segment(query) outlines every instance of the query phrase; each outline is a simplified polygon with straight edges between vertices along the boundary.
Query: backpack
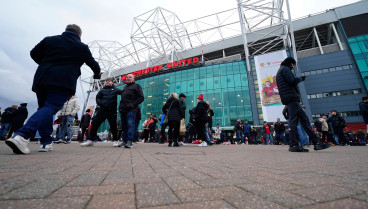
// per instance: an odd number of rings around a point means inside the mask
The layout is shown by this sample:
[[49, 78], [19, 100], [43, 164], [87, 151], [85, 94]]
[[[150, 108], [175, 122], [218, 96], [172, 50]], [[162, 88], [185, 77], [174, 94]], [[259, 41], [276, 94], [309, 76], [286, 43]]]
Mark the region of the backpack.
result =
[[322, 122], [320, 120], [316, 120], [314, 123], [314, 125], [317, 129], [318, 132], [322, 132]]

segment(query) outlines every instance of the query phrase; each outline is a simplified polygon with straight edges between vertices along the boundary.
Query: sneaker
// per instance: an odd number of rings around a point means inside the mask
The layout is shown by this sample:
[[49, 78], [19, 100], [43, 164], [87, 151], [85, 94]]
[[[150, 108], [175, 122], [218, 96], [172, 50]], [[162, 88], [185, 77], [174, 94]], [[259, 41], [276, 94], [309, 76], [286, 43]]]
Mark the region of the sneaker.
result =
[[290, 145], [289, 151], [292, 152], [309, 152], [309, 150], [307, 149], [305, 149], [300, 146], [293, 146], [291, 147]]
[[92, 141], [90, 140], [85, 141], [87, 142], [81, 143], [81, 147], [93, 146], [94, 145]]
[[215, 143], [212, 141], [207, 141], [206, 143], [209, 145], [213, 145]]
[[315, 145], [314, 146], [314, 150], [317, 150], [315, 151], [320, 150], [326, 149], [330, 147], [331, 147], [331, 145], [327, 143], [319, 143]]
[[180, 142], [177, 143], [181, 146], [185, 146], [186, 144], [180, 141]]
[[30, 152], [29, 148], [28, 147], [29, 140], [24, 139], [22, 136], [17, 135], [17, 136], [10, 138], [5, 141], [8, 146], [12, 149], [14, 153], [19, 154], [29, 154]]
[[204, 140], [202, 143], [197, 146], [201, 147], [207, 147], [207, 144]]
[[53, 143], [58, 144], [62, 143], [63, 142], [60, 138], [59, 140], [53, 142]]
[[126, 146], [125, 144], [125, 148], [130, 148], [134, 145], [132, 145], [132, 141], [127, 141]]
[[53, 149], [53, 144], [51, 143], [52, 144], [42, 145], [41, 145], [40, 149], [39, 147], [39, 152], [46, 152], [54, 150]]
[[[175, 147], [180, 147], [180, 142], [178, 143], [179, 142], [174, 142], [172, 146]], [[181, 141], [181, 143], [182, 143], [182, 142]]]
[[114, 147], [118, 147], [119, 145], [118, 141], [114, 141], [113, 146]]
[[126, 143], [123, 141], [122, 143], [117, 146], [119, 147], [125, 147]]

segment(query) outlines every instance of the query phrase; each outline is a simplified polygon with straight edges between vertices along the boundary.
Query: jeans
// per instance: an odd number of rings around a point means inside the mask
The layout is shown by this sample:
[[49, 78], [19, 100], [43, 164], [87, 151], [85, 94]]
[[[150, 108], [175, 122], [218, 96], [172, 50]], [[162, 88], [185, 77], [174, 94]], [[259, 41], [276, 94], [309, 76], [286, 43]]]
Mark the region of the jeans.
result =
[[298, 124], [297, 127], [297, 131], [301, 147], [302, 146], [309, 145], [309, 139], [307, 134], [303, 128], [302, 128], [300, 124]]
[[282, 132], [276, 132], [276, 138], [279, 143], [281, 141], [282, 144], [285, 144], [284, 134], [283, 130]]
[[251, 140], [250, 139], [250, 133], [246, 132], [244, 132], [243, 135], [241, 143], [245, 143], [245, 139], [248, 138], [248, 142], [249, 144]]
[[266, 144], [272, 144], [272, 138], [271, 134], [265, 134], [265, 140], [264, 144], [268, 145]]
[[212, 140], [211, 139], [211, 138], [209, 134], [209, 127], [210, 126], [206, 125], [206, 134], [207, 142]]
[[15, 135], [19, 135], [26, 139], [28, 139], [35, 136], [37, 129], [41, 137], [40, 142], [42, 145], [46, 145], [52, 143], [52, 139], [51, 135], [53, 131], [53, 115], [63, 107], [64, 103], [68, 100], [70, 96], [70, 92], [65, 92], [57, 91], [59, 92], [49, 91], [39, 91], [41, 92], [36, 92], [38, 103], [39, 108], [28, 120], [26, 124], [15, 133]]
[[8, 132], [11, 125], [10, 121], [9, 123], [2, 123], [2, 125], [0, 131], [0, 138], [5, 140], [6, 135]]
[[237, 130], [236, 133], [236, 140], [237, 142], [241, 141], [243, 137], [242, 136], [242, 131], [241, 130]]
[[135, 124], [135, 128], [133, 140], [134, 142], [138, 142], [138, 128], [140, 120], [139, 122], [139, 120], [137, 121], [136, 119]]
[[62, 121], [60, 125], [60, 130], [58, 134], [57, 138], [60, 139], [64, 140], [65, 138], [65, 134], [67, 130], [68, 135], [67, 136], [67, 141], [70, 141], [72, 137], [73, 133], [73, 126], [74, 116], [66, 115], [67, 116], [62, 116]]
[[311, 129], [309, 120], [307, 116], [301, 107], [300, 103], [296, 101], [287, 104], [288, 108], [289, 120], [289, 127], [290, 129], [289, 134], [290, 146], [298, 146], [299, 144], [298, 140], [297, 139], [297, 126], [299, 122], [301, 126], [312, 141], [314, 145], [318, 143], [319, 143], [319, 139]]
[[135, 124], [136, 112], [130, 111], [131, 112], [127, 112], [121, 113], [121, 117], [123, 136], [123, 140], [126, 144], [129, 141], [133, 141], [135, 134]]

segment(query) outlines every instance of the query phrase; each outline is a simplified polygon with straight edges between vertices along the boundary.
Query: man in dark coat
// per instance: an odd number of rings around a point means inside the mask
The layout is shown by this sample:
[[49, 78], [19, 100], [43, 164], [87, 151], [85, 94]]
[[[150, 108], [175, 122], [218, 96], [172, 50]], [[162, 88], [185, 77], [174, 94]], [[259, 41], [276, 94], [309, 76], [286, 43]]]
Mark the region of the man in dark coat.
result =
[[87, 45], [81, 42], [81, 38], [82, 31], [80, 27], [74, 24], [66, 26], [66, 31], [61, 35], [46, 37], [31, 50], [31, 58], [39, 65], [35, 74], [33, 82], [32, 89], [36, 94], [39, 108], [28, 120], [26, 124], [15, 133], [15, 137], [11, 138], [6, 141], [7, 145], [12, 148], [14, 153], [19, 154], [26, 154], [30, 153], [28, 146], [29, 138], [35, 136], [37, 129], [41, 137], [40, 141], [44, 148], [48, 150], [52, 150], [52, 139], [51, 135], [53, 131], [53, 115], [62, 108], [65, 102], [69, 99], [71, 95], [75, 95], [77, 80], [81, 73], [80, 68], [85, 62], [91, 68], [95, 76], [100, 76], [100, 69], [99, 65], [94, 59]]
[[359, 103], [359, 106], [360, 112], [363, 118], [363, 120], [367, 127], [366, 129], [368, 133], [368, 96], [364, 96], [363, 98], [362, 96], [362, 102]]
[[284, 139], [285, 125], [280, 120], [280, 118], [277, 118], [277, 122], [275, 122], [273, 126], [274, 126], [274, 129], [276, 133], [276, 144], [285, 144]]
[[81, 144], [81, 146], [92, 146], [94, 140], [97, 140], [97, 133], [98, 129], [103, 122], [107, 119], [108, 120], [113, 137], [114, 144], [113, 145], [114, 147], [118, 147], [118, 143], [117, 120], [117, 97], [122, 91], [114, 86], [113, 82], [113, 78], [105, 78], [105, 86], [100, 90], [96, 96], [96, 103], [100, 108], [97, 112], [93, 120], [91, 130], [89, 134], [89, 140], [86, 142]]
[[139, 106], [144, 100], [144, 96], [142, 88], [139, 84], [135, 83], [135, 78], [133, 74], [128, 74], [126, 78], [126, 85], [121, 92], [121, 99], [119, 109], [121, 115], [123, 134], [123, 142], [118, 146], [123, 146], [126, 148], [131, 148], [135, 133], [135, 125], [137, 113]]
[[11, 127], [8, 134], [8, 138], [10, 138], [14, 132], [15, 132], [20, 128], [23, 126], [24, 122], [27, 118], [28, 116], [27, 103], [24, 103], [20, 104], [20, 107], [18, 107], [14, 114], [14, 116], [12, 119], [11, 123]]
[[85, 141], [84, 140], [85, 133], [86, 134], [88, 139], [89, 134], [87, 134], [86, 133], [88, 129], [90, 124], [91, 118], [90, 109], [87, 109], [85, 114], [83, 115], [81, 119], [80, 126], [82, 130], [81, 137], [81, 141]]
[[0, 131], [0, 138], [1, 140], [5, 140], [9, 130], [11, 127], [11, 123], [16, 111], [18, 107], [17, 105], [13, 105], [10, 107], [6, 108], [2, 115], [1, 123], [2, 123]]
[[306, 76], [300, 77], [295, 77], [291, 71], [296, 64], [296, 61], [292, 58], [288, 56], [281, 64], [280, 68], [277, 73], [276, 78], [277, 83], [280, 96], [283, 104], [288, 106], [289, 126], [290, 130], [289, 135], [290, 141], [290, 145], [289, 152], [307, 152], [310, 150], [302, 148], [299, 144], [297, 137], [297, 125], [299, 121], [309, 137], [312, 141], [314, 145], [314, 150], [319, 150], [326, 149], [332, 145], [321, 143], [319, 139], [310, 128], [310, 123], [308, 117], [302, 109], [300, 103], [300, 97], [297, 85], [301, 82], [305, 80]]

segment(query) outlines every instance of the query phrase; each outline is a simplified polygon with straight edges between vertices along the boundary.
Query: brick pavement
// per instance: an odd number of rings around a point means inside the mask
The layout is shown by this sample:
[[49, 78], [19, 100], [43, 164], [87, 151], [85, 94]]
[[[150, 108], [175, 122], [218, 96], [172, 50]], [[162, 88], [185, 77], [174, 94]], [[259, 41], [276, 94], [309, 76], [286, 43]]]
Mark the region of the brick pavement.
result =
[[135, 144], [133, 149], [114, 148], [111, 143], [99, 143], [92, 147], [79, 147], [78, 143], [54, 145], [54, 151], [47, 153], [38, 153], [38, 144], [30, 143], [32, 153], [28, 155], [14, 155], [4, 142], [0, 142], [0, 208], [159, 208], [304, 208], [368, 208], [368, 147], [336, 147], [316, 152], [312, 150], [308, 153], [289, 153], [286, 146], [240, 145], [223, 146], [219, 145], [203, 148], [192, 145], [177, 148], [156, 144]]

